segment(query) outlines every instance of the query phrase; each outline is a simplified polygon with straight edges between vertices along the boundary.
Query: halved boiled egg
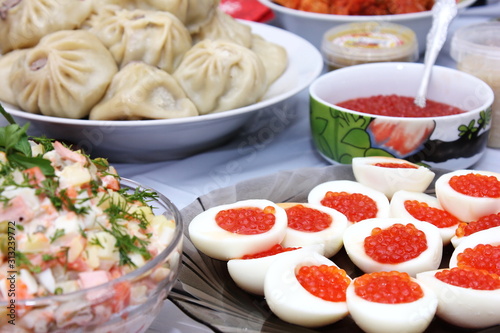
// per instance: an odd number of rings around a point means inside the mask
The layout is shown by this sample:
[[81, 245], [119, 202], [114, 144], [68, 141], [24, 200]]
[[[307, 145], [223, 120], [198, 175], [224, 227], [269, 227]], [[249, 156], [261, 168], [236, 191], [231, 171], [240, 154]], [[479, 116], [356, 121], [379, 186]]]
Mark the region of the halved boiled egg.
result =
[[419, 272], [438, 268], [442, 258], [443, 244], [438, 228], [429, 223], [403, 218], [375, 218], [361, 221], [348, 227], [344, 233], [343, 241], [346, 252], [353, 263], [365, 273], [370, 273], [380, 271], [396, 271], [405, 272], [414, 277]]
[[307, 327], [318, 327], [331, 324], [347, 316], [348, 311], [345, 299], [345, 292], [351, 280], [345, 271], [336, 266], [331, 260], [315, 252], [311, 251], [308, 256], [291, 256], [283, 257], [273, 263], [269, 268], [265, 278], [264, 291], [266, 301], [270, 309], [278, 318], [290, 323]]
[[428, 222], [436, 226], [439, 230], [444, 245], [447, 245], [455, 234], [457, 228], [461, 221], [451, 214], [443, 209], [436, 197], [420, 192], [414, 192], [401, 190], [394, 193], [390, 203], [390, 211], [391, 217], [403, 217], [418, 221]]
[[344, 214], [350, 223], [356, 223], [364, 219], [389, 216], [389, 201], [385, 194], [355, 181], [345, 180], [336, 180], [322, 183], [314, 187], [308, 194], [308, 203], [325, 206], [336, 210]]
[[436, 181], [435, 186], [436, 195], [443, 208], [461, 220], [465, 222], [475, 221], [483, 216], [500, 212], [500, 173], [485, 171], [458, 170], [441, 175]]
[[324, 246], [319, 244], [308, 246], [302, 248], [298, 247], [283, 247], [278, 244], [270, 250], [251, 256], [245, 256], [240, 259], [232, 259], [227, 262], [228, 271], [231, 277], [240, 288], [250, 293], [262, 296], [264, 295], [264, 281], [268, 268], [276, 261], [288, 256], [295, 256], [300, 257], [308, 254], [312, 251], [323, 254], [324, 250]]
[[477, 232], [464, 239], [454, 250], [450, 258], [449, 267], [464, 267], [481, 269], [500, 276], [500, 227], [496, 227]]
[[435, 173], [426, 167], [409, 162], [405, 160], [391, 157], [373, 156], [368, 157], [355, 157], [352, 161], [352, 168], [356, 180], [362, 184], [370, 187], [384, 193], [390, 199], [396, 191], [403, 190], [418, 192], [424, 192], [435, 177]]
[[363, 275], [354, 279], [347, 289], [346, 296], [348, 309], [352, 318], [363, 331], [369, 333], [373, 332], [388, 333], [393, 332], [397, 333], [404, 332], [423, 332], [429, 325], [435, 314], [437, 306], [437, 297], [433, 291], [406, 273], [394, 271], [390, 272], [376, 272]]
[[343, 233], [349, 224], [346, 216], [338, 211], [318, 204], [298, 203], [278, 203], [278, 206], [284, 208], [287, 214], [288, 226], [286, 233], [281, 245], [285, 247], [300, 247], [315, 244], [324, 244], [324, 256], [330, 257], [336, 254], [343, 245], [342, 241]]
[[198, 250], [210, 257], [221, 260], [239, 258], [264, 251], [281, 242], [285, 236], [287, 225], [287, 218], [285, 210], [271, 201], [263, 199], [250, 199], [213, 207], [197, 215], [190, 223], [188, 229], [190, 239]]
[[456, 248], [463, 240], [468, 238], [468, 236], [480, 231], [496, 227], [500, 227], [500, 212], [495, 214], [490, 214], [482, 217], [475, 221], [468, 222], [464, 222], [460, 223], [454, 235], [451, 239], [452, 245]]
[[447, 322], [460, 327], [471, 328], [483, 328], [500, 324], [500, 278], [483, 270], [471, 269], [455, 267], [455, 268], [436, 270], [418, 273], [417, 278], [422, 284], [427, 286], [434, 291], [438, 298], [438, 306], [436, 315]]

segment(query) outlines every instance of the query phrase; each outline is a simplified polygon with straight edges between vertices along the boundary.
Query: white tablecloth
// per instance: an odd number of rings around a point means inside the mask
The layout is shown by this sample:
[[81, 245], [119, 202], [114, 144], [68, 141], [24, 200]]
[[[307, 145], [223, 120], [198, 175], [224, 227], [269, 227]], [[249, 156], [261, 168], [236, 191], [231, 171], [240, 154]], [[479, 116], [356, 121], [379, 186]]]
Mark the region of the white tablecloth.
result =
[[[237, 138], [223, 146], [182, 160], [143, 164], [114, 164], [121, 175], [152, 187], [166, 195], [180, 210], [199, 196], [221, 187], [229, 186], [241, 181], [286, 170], [307, 167], [318, 167], [330, 165], [314, 149], [309, 132], [308, 106], [308, 96], [306, 90], [280, 106], [257, 115], [253, 122], [246, 127]], [[171, 303], [166, 301], [161, 314], [147, 332], [210, 332], [207, 328], [186, 316]], [[475, 7], [468, 9], [453, 21], [449, 31], [450, 35], [461, 26], [492, 19], [500, 16], [500, 4], [495, 4], [485, 7]], [[481, 160], [473, 168], [479, 170], [487, 170], [500, 172], [500, 150], [489, 148]], [[437, 64], [451, 67], [455, 65], [449, 54], [449, 37], [438, 59]]]

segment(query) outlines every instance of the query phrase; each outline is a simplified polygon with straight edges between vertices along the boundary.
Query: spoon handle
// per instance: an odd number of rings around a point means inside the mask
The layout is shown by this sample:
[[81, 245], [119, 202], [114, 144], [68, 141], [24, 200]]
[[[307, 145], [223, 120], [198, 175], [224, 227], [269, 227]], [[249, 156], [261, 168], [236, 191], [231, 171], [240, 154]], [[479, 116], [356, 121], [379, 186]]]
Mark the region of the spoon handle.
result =
[[427, 42], [424, 60], [424, 70], [422, 79], [414, 103], [421, 107], [425, 107], [427, 90], [432, 68], [443, 45], [447, 38], [448, 26], [457, 13], [457, 9], [456, 0], [438, 0], [432, 8], [433, 21], [432, 26], [427, 36]]

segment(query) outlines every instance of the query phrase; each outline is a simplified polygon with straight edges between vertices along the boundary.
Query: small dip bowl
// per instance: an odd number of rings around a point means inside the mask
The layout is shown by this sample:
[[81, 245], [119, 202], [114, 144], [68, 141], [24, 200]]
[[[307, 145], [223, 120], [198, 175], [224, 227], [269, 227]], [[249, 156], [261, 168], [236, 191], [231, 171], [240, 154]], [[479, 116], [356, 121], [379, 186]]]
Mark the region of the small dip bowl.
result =
[[483, 81], [471, 75], [454, 69], [438, 66], [433, 67], [426, 99], [460, 108], [466, 112], [453, 115], [417, 117], [385, 116], [366, 113], [338, 106], [339, 103], [352, 99], [382, 95], [394, 95], [415, 98], [424, 69], [423, 64], [403, 62], [384, 62], [355, 65], [335, 70], [322, 75], [311, 84], [309, 89], [310, 101], [310, 124], [313, 141], [319, 153], [327, 160], [332, 163], [350, 164], [353, 157], [376, 156], [389, 156], [405, 159], [411, 162], [429, 166], [450, 169], [461, 169], [470, 167], [479, 160], [485, 151], [491, 123], [491, 108], [494, 97], [492, 89]]

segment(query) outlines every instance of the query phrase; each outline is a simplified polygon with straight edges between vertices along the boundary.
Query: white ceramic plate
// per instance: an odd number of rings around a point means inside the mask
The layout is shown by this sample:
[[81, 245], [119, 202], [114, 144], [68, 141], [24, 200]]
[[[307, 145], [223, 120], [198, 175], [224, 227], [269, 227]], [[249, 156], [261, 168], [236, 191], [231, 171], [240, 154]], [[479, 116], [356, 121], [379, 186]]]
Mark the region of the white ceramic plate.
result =
[[51, 117], [24, 112], [7, 104], [2, 105], [12, 115], [19, 124], [31, 122], [29, 135], [41, 135], [71, 143], [83, 149], [92, 156], [108, 158], [112, 162], [121, 162], [136, 163], [180, 159], [217, 146], [229, 140], [259, 111], [263, 111], [284, 101], [305, 89], [323, 70], [323, 60], [318, 50], [304, 39], [292, 33], [269, 25], [247, 21], [241, 21], [252, 27], [253, 33], [261, 35], [267, 40], [281, 45], [287, 50], [289, 63], [288, 67], [281, 77], [273, 83], [261, 101], [255, 104], [240, 108], [223, 112], [188, 118], [156, 120], [114, 121], [100, 121]]
[[[318, 48], [320, 48], [324, 33], [329, 29], [341, 24], [352, 23], [362, 21], [385, 21], [403, 25], [412, 29], [416, 33], [420, 53], [425, 52], [426, 36], [432, 25], [432, 15], [431, 11], [404, 14], [363, 16], [353, 15], [337, 15], [314, 13], [287, 8], [277, 4], [272, 0], [257, 0], [268, 7], [274, 12], [276, 19], [276, 24], [304, 38], [309, 41]], [[458, 9], [461, 10], [472, 5], [476, 0], [460, 0], [457, 5]]]

